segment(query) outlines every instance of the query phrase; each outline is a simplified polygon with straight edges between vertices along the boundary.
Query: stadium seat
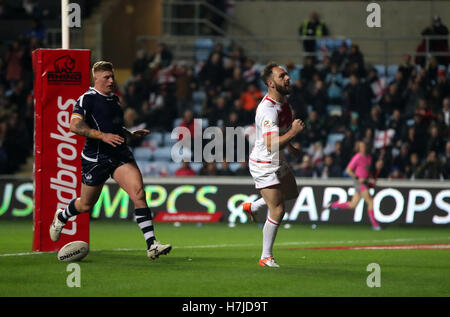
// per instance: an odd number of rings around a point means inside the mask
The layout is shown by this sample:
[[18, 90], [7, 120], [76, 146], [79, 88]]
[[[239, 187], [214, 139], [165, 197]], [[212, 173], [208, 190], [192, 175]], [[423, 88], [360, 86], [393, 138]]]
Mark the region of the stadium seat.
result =
[[381, 64], [376, 64], [372, 66], [376, 69], [376, 70], [378, 74], [379, 77], [385, 76], [385, 65]]
[[153, 162], [151, 162], [136, 160], [136, 162], [140, 170], [143, 177], [150, 176], [157, 176], [158, 174], [158, 166]]
[[174, 128], [178, 127], [181, 123], [183, 119], [182, 118], [178, 118], [174, 120], [173, 124], [173, 128]]
[[160, 147], [153, 151], [153, 160], [156, 161], [172, 161], [171, 155], [171, 151], [172, 147], [171, 146], [168, 146], [164, 147]]
[[342, 114], [342, 106], [340, 105], [327, 105], [327, 111], [329, 116], [341, 116]]
[[190, 162], [190, 163], [191, 168], [196, 172], [194, 173], [198, 174], [203, 165], [201, 162]]
[[152, 132], [146, 136], [146, 140], [150, 140], [152, 144], [153, 145], [158, 146], [158, 147], [163, 145], [164, 140], [163, 139], [163, 133], [161, 132]]
[[152, 158], [153, 152], [150, 148], [144, 147], [135, 147], [133, 151], [134, 156], [137, 161], [150, 161]]
[[394, 77], [398, 69], [398, 65], [389, 65], [387, 69], [387, 76], [390, 77]]
[[168, 163], [167, 167], [170, 175], [173, 176], [177, 170], [181, 167], [181, 163], [171, 162], [169, 163]]
[[196, 40], [195, 44], [196, 60], [199, 61], [206, 62], [208, 58], [210, 53], [213, 49], [214, 45], [214, 43], [211, 39], [207, 38], [200, 38]]
[[231, 162], [230, 164], [229, 162], [229, 167], [230, 169], [233, 173], [237, 171], [241, 166], [242, 165], [238, 162]]
[[197, 90], [192, 93], [192, 102], [193, 100], [194, 104], [196, 103], [200, 103], [200, 104], [204, 102], [206, 98], [206, 95], [204, 91], [200, 90]]
[[163, 137], [164, 141], [164, 145], [167, 146], [172, 146], [179, 141], [177, 140], [179, 139], [172, 139], [171, 136], [171, 132], [165, 132]]

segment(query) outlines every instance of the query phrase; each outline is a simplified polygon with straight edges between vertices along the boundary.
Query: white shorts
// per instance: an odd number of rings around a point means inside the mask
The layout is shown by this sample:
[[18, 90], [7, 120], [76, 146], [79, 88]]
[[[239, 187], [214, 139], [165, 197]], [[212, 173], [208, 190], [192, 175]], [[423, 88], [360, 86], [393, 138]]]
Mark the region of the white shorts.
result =
[[260, 163], [250, 159], [249, 162], [249, 169], [252, 176], [254, 180], [256, 189], [260, 189], [280, 184], [282, 179], [288, 174], [293, 173], [289, 165], [284, 161], [281, 162], [280, 165], [276, 165], [269, 163]]

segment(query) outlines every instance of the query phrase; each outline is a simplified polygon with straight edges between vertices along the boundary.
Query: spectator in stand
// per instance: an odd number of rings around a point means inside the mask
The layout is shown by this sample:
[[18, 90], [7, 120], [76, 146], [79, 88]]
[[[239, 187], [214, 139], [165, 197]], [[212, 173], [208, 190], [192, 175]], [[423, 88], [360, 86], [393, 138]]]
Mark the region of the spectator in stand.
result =
[[410, 164], [410, 155], [409, 148], [407, 143], [403, 143], [400, 148], [400, 152], [397, 156], [393, 158], [393, 166], [396, 166], [401, 174], [404, 175], [408, 175], [409, 171], [408, 168]]
[[248, 112], [254, 112], [256, 109], [263, 96], [261, 92], [258, 87], [254, 84], [251, 83], [247, 85], [247, 89], [245, 91], [241, 96], [240, 99], [244, 110]]
[[202, 167], [199, 172], [199, 175], [204, 176], [216, 176], [218, 175], [218, 171], [216, 162], [204, 162]]
[[344, 72], [345, 68], [348, 63], [348, 51], [347, 53], [348, 47], [346, 41], [342, 41], [340, 45], [337, 50], [334, 50], [332, 54], [330, 59], [332, 64], [336, 64], [340, 73]]
[[352, 112], [350, 118], [349, 127], [348, 125], [349, 130], [351, 130], [356, 139], [362, 139], [363, 135], [362, 136], [362, 131], [361, 122], [360, 122], [358, 113], [354, 112]]
[[149, 98], [150, 108], [150, 121], [146, 123], [155, 130], [171, 131], [172, 129], [174, 119], [177, 117], [176, 104], [176, 100], [175, 96], [171, 90], [167, 85], [161, 85], [156, 93], [152, 93]]
[[403, 95], [404, 101], [404, 107], [402, 110], [402, 116], [405, 120], [412, 118], [416, 109], [418, 103], [420, 99], [425, 99], [425, 93], [420, 84], [417, 80], [411, 79], [409, 83], [408, 88], [404, 91]]
[[373, 134], [376, 130], [384, 130], [386, 129], [384, 113], [379, 105], [376, 105], [371, 108], [370, 113], [370, 117], [366, 120], [364, 121], [363, 125], [364, 127], [372, 129]]
[[306, 83], [310, 82], [313, 78], [314, 74], [318, 73], [318, 71], [315, 65], [314, 64], [314, 59], [311, 57], [306, 57], [305, 60], [303, 67], [300, 72], [300, 78]]
[[150, 56], [148, 65], [150, 69], [161, 68], [165, 68], [171, 65], [173, 59], [173, 55], [172, 53], [164, 43], [158, 43], [155, 53]]
[[313, 77], [313, 81], [311, 82], [308, 90], [308, 94], [311, 102], [310, 102], [314, 107], [314, 108], [318, 113], [322, 113], [324, 114], [327, 112], [328, 96], [326, 88], [323, 81], [321, 80], [319, 75], [315, 74]]
[[430, 152], [429, 152], [425, 161], [420, 167], [419, 170], [417, 177], [423, 179], [440, 179], [441, 177], [441, 165], [440, 161], [437, 156], [436, 152], [432, 151]]
[[174, 70], [174, 75], [176, 79], [175, 84], [177, 104], [177, 116], [181, 117], [185, 110], [192, 107], [192, 96], [194, 91], [196, 87], [196, 81], [192, 69], [186, 65], [177, 65]]
[[444, 122], [447, 128], [449, 128], [450, 126], [450, 97], [447, 97], [443, 99], [442, 104], [442, 111], [444, 118]]
[[[433, 18], [432, 25], [425, 28], [422, 32], [422, 36], [440, 36], [444, 38], [436, 39], [428, 39], [428, 47], [427, 44], [427, 39], [424, 39], [421, 43], [418, 49], [419, 52], [430, 53], [449, 53], [448, 42], [448, 38], [449, 32], [447, 27], [442, 22], [440, 16], [434, 16]], [[450, 58], [448, 54], [443, 56], [438, 56], [437, 59], [439, 64], [447, 66], [449, 62]], [[416, 63], [420, 64], [424, 63], [424, 58], [419, 58]], [[427, 46], [429, 50], [427, 52]]]
[[226, 122], [229, 115], [229, 111], [225, 97], [219, 96], [215, 99], [214, 104], [214, 106], [213, 110], [208, 117], [210, 127], [211, 126], [216, 126], [222, 128], [224, 127]]
[[430, 153], [428, 152], [442, 153], [444, 150], [445, 144], [445, 140], [441, 134], [437, 125], [435, 124], [434, 124], [430, 126], [429, 131], [429, 136], [427, 146], [427, 152]]
[[416, 129], [412, 126], [408, 128], [407, 133], [403, 141], [403, 143], [407, 144], [410, 151], [410, 153], [413, 153], [418, 156], [419, 161], [424, 155], [426, 148], [425, 146], [421, 144], [416, 135]]
[[221, 167], [218, 171], [218, 175], [221, 176], [233, 176], [234, 174], [231, 170], [229, 166], [229, 164], [228, 162], [224, 157], [221, 163]]
[[25, 53], [23, 47], [21, 47], [20, 42], [17, 40], [12, 43], [12, 44], [9, 50], [6, 54], [5, 63], [6, 61], [6, 80], [11, 84], [13, 84], [22, 78], [23, 70], [22, 59]]
[[450, 179], [450, 141], [447, 141], [445, 145], [445, 150], [441, 157], [442, 173], [444, 179]]
[[308, 115], [307, 102], [305, 98], [306, 92], [304, 86], [304, 82], [301, 80], [296, 80], [293, 86], [290, 94], [288, 97], [288, 101], [292, 108], [295, 112], [297, 116], [297, 117], [302, 119], [307, 117]]
[[401, 141], [403, 137], [404, 137], [406, 124], [404, 119], [402, 118], [401, 113], [399, 109], [394, 109], [392, 116], [388, 119], [388, 123], [387, 128], [389, 129], [393, 129], [395, 132], [392, 142], [395, 146], [399, 147], [401, 145]]
[[221, 61], [221, 55], [216, 52], [211, 55], [211, 57], [202, 68], [199, 74], [199, 78], [204, 87], [213, 86], [218, 88], [222, 86], [225, 78], [225, 70], [222, 62]]
[[243, 69], [242, 77], [247, 81], [245, 82], [257, 85], [258, 84], [259, 76], [259, 72], [256, 66], [256, 64], [254, 60], [247, 58], [242, 69]]
[[139, 112], [141, 111], [141, 107], [143, 100], [136, 92], [136, 86], [134, 82], [132, 81], [126, 86], [125, 91], [122, 98], [123, 102], [126, 107], [130, 107]]
[[[390, 84], [387, 90], [383, 95], [379, 103], [380, 106], [382, 111], [386, 116], [390, 116], [393, 113], [394, 109], [403, 109], [403, 99], [398, 84], [394, 82]], [[402, 74], [399, 71], [398, 74]]]
[[179, 177], [184, 177], [195, 176], [196, 174], [194, 170], [191, 167], [189, 162], [185, 160], [184, 159], [181, 163], [181, 167], [175, 171], [174, 176]]
[[[317, 41], [320, 37], [329, 35], [329, 31], [326, 25], [319, 17], [318, 12], [311, 12], [309, 15], [309, 19], [305, 19], [298, 29], [299, 36], [314, 36], [314, 39], [303, 39], [303, 49], [306, 54], [312, 54], [316, 53], [317, 49]], [[316, 59], [313, 55], [313, 63]]]
[[364, 78], [366, 75], [366, 71], [364, 61], [364, 57], [360, 50], [358, 45], [356, 44], [352, 44], [349, 51], [348, 56], [348, 67], [350, 74], [354, 74], [360, 78]]
[[240, 98], [240, 97], [242, 93], [245, 89], [247, 85], [247, 83], [245, 79], [244, 79], [242, 75], [242, 71], [240, 67], [234, 67], [233, 72], [232, 78], [226, 83], [225, 88], [227, 90], [231, 92], [231, 95], [233, 99]]
[[413, 180], [419, 178], [420, 168], [420, 162], [418, 154], [414, 152], [411, 152], [410, 157], [410, 164], [407, 168], [407, 178]]
[[306, 142], [304, 142], [304, 147], [308, 148], [308, 147], [317, 142], [321, 142], [323, 146], [326, 142], [327, 133], [324, 121], [320, 118], [318, 113], [316, 110], [312, 110], [309, 114], [309, 116], [305, 122], [306, 129], [305, 130]]
[[365, 83], [361, 82], [357, 75], [351, 74], [349, 79], [350, 79], [349, 83], [344, 91], [344, 96], [345, 110], [347, 114], [351, 112], [358, 112], [363, 121], [367, 117], [371, 107], [371, 102], [370, 102], [373, 97], [373, 93], [369, 86]]
[[235, 171], [234, 175], [237, 176], [251, 176], [248, 166], [248, 161], [243, 161], [241, 162], [240, 163], [240, 167]]
[[332, 155], [327, 155], [324, 160], [324, 164], [320, 174], [320, 178], [327, 179], [327, 178], [331, 178], [342, 177], [343, 176], [341, 167], [336, 164], [335, 163]]
[[404, 54], [402, 58], [402, 61], [398, 69], [402, 74], [405, 81], [405, 82], [409, 82], [409, 81], [414, 74], [416, 69], [415, 70], [415, 65], [413, 65], [411, 55], [407, 54]]
[[137, 75], [138, 74], [144, 75], [148, 67], [150, 61], [148, 56], [146, 50], [142, 49], [137, 51], [135, 60], [133, 61], [132, 66], [132, 75], [133, 77]]
[[344, 86], [342, 74], [339, 72], [338, 65], [334, 62], [331, 66], [330, 72], [326, 75], [325, 80], [329, 102], [332, 104], [341, 104], [343, 99], [343, 86]]
[[296, 166], [294, 166], [294, 170], [295, 176], [304, 177], [311, 177], [315, 176], [315, 173], [312, 162], [311, 157], [309, 154], [305, 154], [301, 163]]

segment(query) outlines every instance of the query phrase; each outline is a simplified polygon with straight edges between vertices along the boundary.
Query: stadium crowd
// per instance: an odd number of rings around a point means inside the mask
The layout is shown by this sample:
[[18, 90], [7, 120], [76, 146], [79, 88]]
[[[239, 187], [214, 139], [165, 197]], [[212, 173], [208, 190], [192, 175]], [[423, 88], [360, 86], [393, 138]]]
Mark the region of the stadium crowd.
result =
[[[382, 69], [367, 64], [357, 44], [344, 42], [318, 60], [307, 56], [301, 66], [289, 61], [285, 66], [291, 76], [292, 92], [288, 97], [295, 117], [302, 118], [306, 124], [305, 132], [299, 135], [294, 144], [303, 152], [300, 157], [287, 156], [297, 176], [318, 178], [345, 177], [345, 167], [355, 150], [355, 141], [364, 139], [372, 142], [373, 168], [379, 178], [404, 179], [450, 179], [450, 86], [447, 65], [439, 64], [437, 59], [432, 57], [418, 63], [409, 55], [405, 55], [402, 62], [391, 75], [384, 74]], [[132, 76], [117, 92], [121, 99], [125, 115], [125, 123], [129, 129], [142, 123], [153, 131], [171, 132], [174, 127], [181, 125], [193, 130], [194, 118], [206, 118], [207, 126], [228, 127], [252, 127], [256, 108], [265, 93], [265, 88], [258, 75], [263, 66], [247, 56], [240, 46], [224, 47], [220, 42], [215, 45], [206, 59], [192, 64], [174, 59], [172, 52], [161, 42], [155, 52], [139, 51], [131, 66]], [[44, 45], [39, 37], [31, 33], [3, 47], [0, 59], [0, 174], [14, 174], [32, 153], [33, 143], [33, 99], [31, 51]], [[228, 161], [221, 164], [206, 164], [196, 172], [185, 162], [174, 175], [249, 175], [245, 161], [233, 173], [228, 167]], [[251, 139], [248, 139], [246, 158], [251, 147]], [[130, 145], [135, 148], [142, 147], [140, 143]]]

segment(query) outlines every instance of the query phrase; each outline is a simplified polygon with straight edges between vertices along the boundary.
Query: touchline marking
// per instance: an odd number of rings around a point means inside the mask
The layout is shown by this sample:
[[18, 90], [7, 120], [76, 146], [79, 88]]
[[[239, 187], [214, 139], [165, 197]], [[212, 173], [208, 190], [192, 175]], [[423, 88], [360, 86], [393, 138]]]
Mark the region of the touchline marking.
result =
[[[322, 241], [304, 241], [284, 242], [278, 242], [276, 246], [308, 245], [312, 245], [317, 244], [321, 245], [334, 244], [339, 244], [370, 243], [404, 242], [422, 241], [445, 240], [450, 240], [450, 236], [445, 237], [438, 237], [416, 238], [407, 238], [385, 239], [359, 240], [344, 240]], [[182, 246], [173, 246], [174, 249], [199, 249], [216, 248], [239, 247], [257, 247], [261, 244], [214, 244], [212, 245], [204, 245]], [[89, 252], [103, 252], [107, 251], [120, 252], [142, 251], [144, 248], [116, 248], [114, 249], [102, 249], [92, 250]], [[56, 253], [54, 252], [22, 252], [24, 253], [0, 254], [0, 257], [22, 256], [39, 255], [47, 253]]]

